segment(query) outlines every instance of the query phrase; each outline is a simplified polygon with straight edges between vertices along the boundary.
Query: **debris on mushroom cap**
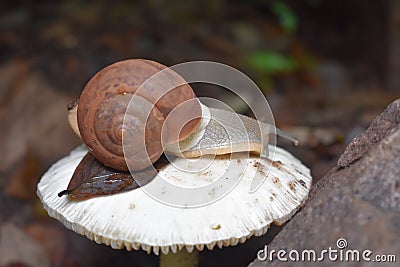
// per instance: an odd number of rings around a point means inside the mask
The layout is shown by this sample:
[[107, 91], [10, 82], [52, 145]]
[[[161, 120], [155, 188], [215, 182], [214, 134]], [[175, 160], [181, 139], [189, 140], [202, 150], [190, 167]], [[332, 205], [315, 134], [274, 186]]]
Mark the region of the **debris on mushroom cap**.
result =
[[[274, 161], [253, 156], [241, 160], [247, 162], [248, 167], [243, 171], [243, 175], [234, 188], [221, 198], [207, 205], [194, 208], [187, 208], [175, 207], [161, 203], [147, 194], [141, 189], [104, 197], [100, 197], [83, 201], [71, 201], [66, 196], [58, 197], [57, 193], [66, 188], [74, 170], [88, 150], [84, 147], [79, 147], [52, 166], [42, 178], [38, 186], [37, 193], [49, 215], [62, 222], [66, 227], [99, 243], [103, 243], [117, 249], [126, 248], [127, 250], [140, 249], [157, 254], [161, 251], [165, 254], [186, 248], [190, 252], [195, 248], [202, 250], [206, 247], [210, 249], [242, 243], [253, 235], [258, 236], [265, 234], [271, 223], [280, 225], [287, 221], [303, 203], [309, 192], [312, 180], [309, 169], [303, 165], [300, 161], [283, 149], [276, 147]], [[174, 183], [186, 182], [191, 179], [199, 181], [212, 178], [211, 170], [204, 169], [204, 175], [176, 170], [173, 164], [167, 164], [158, 175], [174, 173]], [[253, 193], [249, 192], [250, 184], [255, 173], [266, 177], [261, 186]], [[229, 157], [216, 157], [213, 163], [220, 169], [226, 168]], [[263, 167], [271, 166], [270, 172]], [[179, 175], [183, 179], [176, 179]], [[183, 160], [177, 157], [177, 161]]]

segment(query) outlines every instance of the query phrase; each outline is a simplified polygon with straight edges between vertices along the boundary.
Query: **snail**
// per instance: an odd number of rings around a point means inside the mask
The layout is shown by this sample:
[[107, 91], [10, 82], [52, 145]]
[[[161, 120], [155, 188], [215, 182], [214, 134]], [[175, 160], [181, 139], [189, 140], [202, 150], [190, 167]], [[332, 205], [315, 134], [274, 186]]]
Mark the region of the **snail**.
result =
[[[200, 102], [192, 89], [183, 79], [180, 75], [161, 64], [150, 60], [131, 59], [115, 63], [101, 70], [87, 83], [80, 96], [79, 103], [75, 102], [69, 109], [69, 122], [74, 131], [84, 142], [93, 156], [107, 167], [122, 171], [137, 171], [147, 168], [156, 162], [163, 153], [192, 158], [208, 154], [218, 155], [236, 152], [247, 151], [261, 156], [267, 154], [268, 135], [275, 130], [280, 135], [295, 142], [297, 141], [270, 125], [249, 117], [224, 110], [208, 107]], [[165, 71], [162, 77], [154, 82], [146, 82], [149, 78], [161, 71]], [[130, 147], [129, 154], [124, 150], [122, 136], [127, 139], [123, 142]], [[168, 91], [164, 88], [173, 88]], [[147, 86], [142, 86], [145, 81]]]

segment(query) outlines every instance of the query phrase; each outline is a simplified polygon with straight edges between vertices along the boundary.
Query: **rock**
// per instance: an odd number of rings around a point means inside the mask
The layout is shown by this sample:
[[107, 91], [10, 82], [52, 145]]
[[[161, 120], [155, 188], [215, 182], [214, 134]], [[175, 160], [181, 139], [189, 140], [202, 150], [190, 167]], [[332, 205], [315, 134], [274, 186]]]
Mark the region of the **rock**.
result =
[[[304, 249], [314, 249], [319, 257], [322, 250], [331, 248], [339, 251], [357, 250], [361, 253], [365, 250], [373, 251], [370, 258], [374, 259], [375, 255], [382, 254], [399, 256], [400, 246], [400, 115], [400, 99], [389, 105], [385, 111], [375, 119], [366, 131], [354, 139], [340, 158], [338, 165], [327, 174], [314, 186], [304, 207], [299, 212], [283, 229], [268, 246], [268, 251], [284, 249], [289, 253], [292, 249], [301, 253]], [[362, 260], [360, 262], [330, 261], [326, 254], [324, 262], [314, 262], [315, 265], [322, 266], [340, 265], [344, 266], [375, 266], [368, 262]], [[249, 266], [279, 266], [283, 263], [276, 259], [276, 252], [273, 262], [256, 260]], [[340, 250], [337, 243], [340, 238], [346, 239], [347, 246]], [[291, 262], [285, 264], [289, 266], [310, 265], [310, 262]]]
[[343, 154], [339, 159], [338, 164], [339, 167], [346, 167], [366, 154], [373, 145], [379, 142], [388, 135], [390, 131], [398, 125], [400, 121], [400, 101], [398, 100], [390, 104], [385, 111], [372, 122], [370, 126], [365, 132], [354, 138], [347, 148]]

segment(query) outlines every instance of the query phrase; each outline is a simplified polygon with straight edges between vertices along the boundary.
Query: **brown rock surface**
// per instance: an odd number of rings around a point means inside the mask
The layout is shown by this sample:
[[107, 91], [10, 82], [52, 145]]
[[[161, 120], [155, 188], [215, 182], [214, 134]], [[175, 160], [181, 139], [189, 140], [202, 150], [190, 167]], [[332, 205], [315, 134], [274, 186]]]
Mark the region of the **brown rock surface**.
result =
[[360, 158], [370, 150], [373, 146], [379, 142], [385, 137], [399, 124], [400, 120], [400, 101], [397, 100], [390, 104], [384, 112], [373, 121], [368, 129], [364, 132], [358, 136], [354, 138], [350, 144], [347, 147], [345, 151], [338, 161], [338, 167], [346, 167]]
[[[375, 119], [367, 130], [353, 140], [339, 160], [338, 167], [333, 169], [315, 185], [303, 209], [291, 220], [268, 246], [268, 251], [284, 249], [288, 252], [295, 250], [300, 252], [305, 249], [314, 249], [318, 255], [324, 249], [338, 249], [336, 242], [340, 238], [346, 239], [348, 246], [341, 251], [356, 250], [362, 251], [367, 249], [372, 251], [371, 259], [380, 254], [396, 254], [397, 264], [400, 260], [400, 129], [400, 99], [395, 101], [380, 115]], [[354, 261], [347, 262], [341, 261], [331, 262], [326, 255], [324, 262], [289, 262], [283, 265], [296, 266], [330, 266], [334, 265], [349, 266], [375, 266], [376, 262]], [[273, 262], [256, 260], [249, 266], [279, 266], [283, 263], [278, 261], [275, 254]], [[379, 263], [379, 266], [397, 266], [396, 263], [389, 263]]]

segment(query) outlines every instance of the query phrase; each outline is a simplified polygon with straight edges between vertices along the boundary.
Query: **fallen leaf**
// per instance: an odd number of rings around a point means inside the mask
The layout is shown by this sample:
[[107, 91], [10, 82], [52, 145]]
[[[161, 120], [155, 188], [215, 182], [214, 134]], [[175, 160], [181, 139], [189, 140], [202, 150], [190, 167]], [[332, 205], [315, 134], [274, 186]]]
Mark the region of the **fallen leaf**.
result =
[[135, 180], [140, 180], [141, 183], [150, 181], [157, 173], [153, 168], [149, 168], [134, 173], [134, 177], [130, 172], [119, 171], [105, 166], [89, 153], [88, 152], [81, 161], [75, 171], [66, 190], [63, 191], [58, 194], [59, 196], [68, 195], [75, 200], [82, 200], [94, 197], [114, 194], [128, 191], [139, 187]]

